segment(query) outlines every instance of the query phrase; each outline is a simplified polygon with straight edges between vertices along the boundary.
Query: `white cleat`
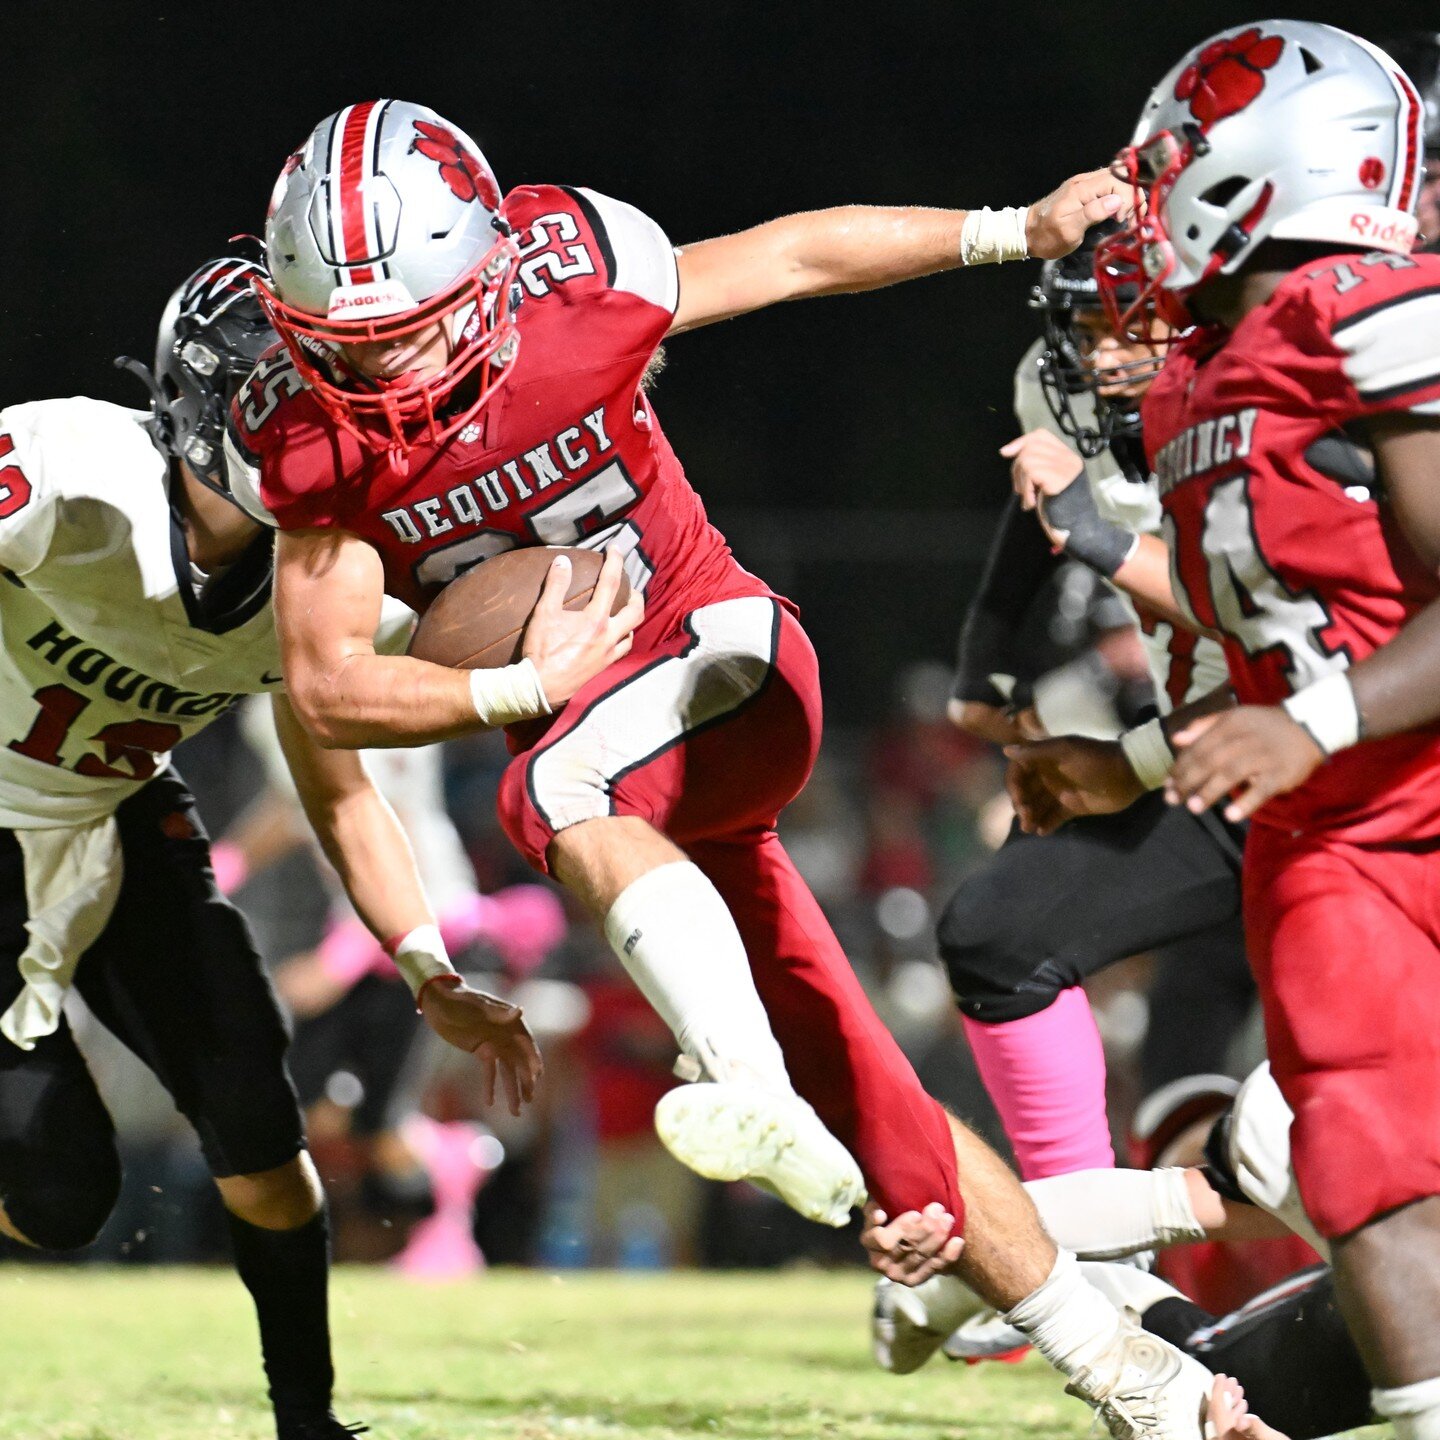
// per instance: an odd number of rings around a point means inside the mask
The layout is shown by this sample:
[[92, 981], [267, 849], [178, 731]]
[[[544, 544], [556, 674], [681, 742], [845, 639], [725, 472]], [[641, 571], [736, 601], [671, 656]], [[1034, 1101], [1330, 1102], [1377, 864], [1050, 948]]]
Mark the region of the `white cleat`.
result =
[[1118, 1336], [1096, 1362], [1073, 1375], [1065, 1391], [1089, 1403], [1114, 1440], [1204, 1440], [1204, 1420], [1213, 1377], [1201, 1364], [1161, 1339], [1140, 1329], [1132, 1312], [1127, 1312]]
[[655, 1125], [660, 1138], [674, 1158], [704, 1177], [722, 1181], [746, 1179], [774, 1193], [805, 1218], [839, 1228], [847, 1223], [852, 1209], [865, 1204], [866, 1191], [859, 1167], [846, 1148], [827, 1130], [811, 1106], [798, 1097], [735, 1082], [704, 1082], [683, 1085], [667, 1093], [656, 1106]]
[[872, 1316], [872, 1353], [879, 1367], [894, 1374], [909, 1374], [927, 1363], [950, 1334], [984, 1304], [956, 1277], [940, 1274], [913, 1288], [882, 1278], [876, 1283]]
[[970, 1363], [1012, 1356], [1029, 1347], [1030, 1341], [1025, 1334], [1009, 1324], [994, 1309], [986, 1308], [964, 1321], [943, 1341], [942, 1350], [948, 1360]]

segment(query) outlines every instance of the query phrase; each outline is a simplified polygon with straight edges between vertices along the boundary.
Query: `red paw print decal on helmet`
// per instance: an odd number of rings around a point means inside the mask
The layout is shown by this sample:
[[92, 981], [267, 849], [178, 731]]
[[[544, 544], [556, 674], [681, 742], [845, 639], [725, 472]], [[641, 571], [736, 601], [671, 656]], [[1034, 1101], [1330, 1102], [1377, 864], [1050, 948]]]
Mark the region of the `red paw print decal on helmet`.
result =
[[483, 160], [463, 144], [455, 134], [444, 126], [417, 119], [414, 124], [419, 137], [412, 141], [411, 150], [417, 151], [438, 163], [443, 179], [457, 198], [468, 203], [478, 199], [491, 210], [499, 209], [500, 197], [497, 183]]
[[1276, 64], [1283, 50], [1284, 42], [1280, 36], [1262, 37], [1258, 27], [1252, 27], [1235, 36], [1214, 42], [1203, 49], [1195, 61], [1181, 75], [1175, 86], [1175, 98], [1189, 101], [1191, 112], [1204, 128], [1243, 110], [1259, 96], [1265, 84], [1264, 72]]

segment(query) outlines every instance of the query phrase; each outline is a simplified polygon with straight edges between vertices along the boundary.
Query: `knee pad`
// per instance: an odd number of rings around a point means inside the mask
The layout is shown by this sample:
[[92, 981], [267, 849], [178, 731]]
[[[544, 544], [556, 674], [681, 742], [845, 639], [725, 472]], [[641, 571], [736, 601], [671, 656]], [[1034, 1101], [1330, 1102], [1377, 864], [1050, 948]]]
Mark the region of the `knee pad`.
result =
[[121, 1173], [118, 1157], [113, 1150], [106, 1155], [88, 1157], [84, 1170], [61, 1166], [20, 1186], [7, 1187], [2, 1198], [12, 1225], [34, 1245], [45, 1250], [66, 1251], [82, 1248], [95, 1240], [112, 1211], [119, 1194]]
[[937, 930], [938, 945], [958, 1007], [966, 1017], [984, 1023], [1002, 1023], [1025, 1018], [1049, 1007], [1077, 979], [1049, 960], [1036, 961], [1016, 945], [1016, 926], [1003, 924], [990, 901], [988, 885], [964, 885], [943, 912]]

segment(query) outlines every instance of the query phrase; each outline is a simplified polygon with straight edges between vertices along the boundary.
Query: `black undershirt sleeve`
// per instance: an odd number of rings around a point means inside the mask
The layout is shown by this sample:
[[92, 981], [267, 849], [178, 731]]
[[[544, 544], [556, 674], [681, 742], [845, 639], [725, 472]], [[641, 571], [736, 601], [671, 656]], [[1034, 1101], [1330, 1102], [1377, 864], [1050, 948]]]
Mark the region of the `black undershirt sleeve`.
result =
[[979, 590], [966, 615], [959, 642], [957, 671], [952, 693], [956, 699], [1004, 707], [1010, 701], [988, 680], [991, 673], [1016, 674], [1015, 640], [1034, 601], [1060, 563], [1034, 516], [1021, 510], [1018, 498], [1012, 495], [1002, 515], [991, 544]]

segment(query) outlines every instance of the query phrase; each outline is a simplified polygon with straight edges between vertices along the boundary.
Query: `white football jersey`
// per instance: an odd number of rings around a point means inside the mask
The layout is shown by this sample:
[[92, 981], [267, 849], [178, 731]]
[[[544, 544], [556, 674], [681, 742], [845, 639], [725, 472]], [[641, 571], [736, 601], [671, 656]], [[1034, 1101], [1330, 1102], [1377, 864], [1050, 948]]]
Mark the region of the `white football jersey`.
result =
[[[1229, 681], [1222, 647], [1215, 641], [1177, 628], [1164, 621], [1148, 617], [1142, 621], [1129, 597], [1120, 591], [1142, 635], [1161, 713], [1204, 695]], [[1162, 535], [1162, 511], [1154, 479], [1138, 482], [1128, 478], [1107, 449], [1095, 458], [1081, 458], [1099, 514], [1108, 521], [1136, 533]], [[1038, 338], [1023, 357], [1015, 373], [1014, 404], [1016, 418], [1024, 432], [1042, 428], [1059, 436], [1073, 451], [1074, 446], [1061, 430], [1046, 401], [1039, 371], [1045, 342]], [[1094, 424], [1094, 400], [1089, 394], [1071, 397], [1074, 410], [1080, 425]]]
[[46, 828], [86, 823], [106, 815], [163, 767], [176, 743], [200, 730], [244, 694], [284, 688], [270, 598], [271, 536], [264, 532], [243, 558], [206, 585], [194, 574], [167, 492], [168, 463], [144, 427], [147, 414], [82, 397], [21, 404], [0, 409], [0, 573], [0, 825], [11, 828]]

